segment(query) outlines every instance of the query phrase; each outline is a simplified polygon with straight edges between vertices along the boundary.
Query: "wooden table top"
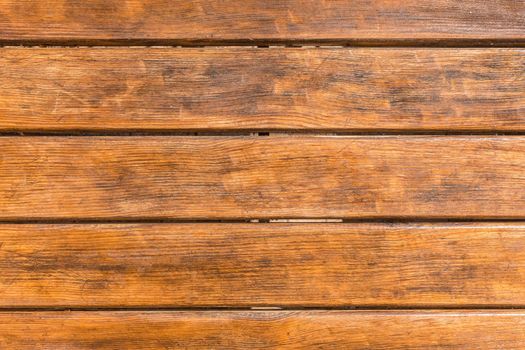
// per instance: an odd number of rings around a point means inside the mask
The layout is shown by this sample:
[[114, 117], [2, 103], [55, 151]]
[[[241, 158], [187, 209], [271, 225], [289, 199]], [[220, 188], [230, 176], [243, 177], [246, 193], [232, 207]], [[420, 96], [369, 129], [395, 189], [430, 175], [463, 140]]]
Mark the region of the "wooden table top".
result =
[[0, 0], [0, 349], [33, 350], [200, 349], [525, 349], [525, 2], [518, 0], [338, 0], [316, 1], [294, 0], [103, 0]]

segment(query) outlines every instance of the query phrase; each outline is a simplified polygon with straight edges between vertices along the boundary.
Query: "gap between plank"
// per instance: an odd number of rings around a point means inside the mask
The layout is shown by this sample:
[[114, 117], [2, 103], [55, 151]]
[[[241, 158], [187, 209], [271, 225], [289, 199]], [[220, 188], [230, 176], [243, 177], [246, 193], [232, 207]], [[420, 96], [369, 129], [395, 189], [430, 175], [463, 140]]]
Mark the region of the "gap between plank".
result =
[[431, 311], [454, 310], [472, 310], [479, 311], [506, 310], [525, 311], [525, 305], [513, 305], [509, 306], [489, 305], [460, 305], [456, 306], [446, 305], [436, 305], [384, 306], [371, 306], [361, 305], [359, 306], [341, 306], [337, 307], [331, 306], [319, 306], [311, 307], [307, 306], [297, 307], [276, 306], [238, 307], [223, 306], [207, 307], [153, 307], [149, 306], [139, 307], [70, 307], [66, 306], [62, 307], [18, 307], [14, 308], [4, 307], [0, 307], [0, 313], [7, 312], [73, 312], [77, 311], [86, 312], [95, 312], [99, 311], [108, 312], [151, 311], [185, 312], [204, 311], [243, 311], [266, 312], [299, 311]]
[[48, 130], [0, 131], [0, 137], [30, 137], [34, 136], [63, 137], [100, 137], [109, 136], [113, 137], [150, 136], [181, 137], [193, 137], [197, 136], [208, 137], [283, 137], [306, 136], [313, 137], [317, 136], [321, 137], [370, 136], [525, 136], [525, 130], [515, 131], [517, 130], [359, 130], [351, 131], [329, 130], [239, 130], [191, 131], [179, 130], [175, 131], [165, 130], [145, 130], [106, 130], [102, 131], [84, 130]]
[[396, 224], [427, 223], [525, 223], [525, 218], [502, 218], [498, 217], [492, 218], [463, 217], [459, 218], [448, 217], [440, 218], [416, 217], [362, 217], [358, 218], [249, 218], [227, 219], [183, 219], [149, 218], [74, 218], [38, 218], [0, 219], [0, 225], [35, 224], [63, 225], [112, 224], [210, 224], [218, 223], [233, 224], [242, 224], [251, 223], [255, 224], [304, 223], [369, 223]]
[[216, 39], [212, 40], [206, 39], [199, 40], [177, 39], [67, 39], [54, 38], [56, 39], [24, 39], [18, 40], [0, 39], [0, 46], [55, 46], [68, 47], [87, 46], [91, 47], [98, 46], [141, 46], [190, 47], [213, 47], [236, 46], [251, 46], [265, 48], [276, 46], [283, 47], [294, 47], [313, 46], [320, 47], [331, 46], [354, 47], [436, 47], [459, 48], [467, 47], [472, 48], [503, 47], [525, 47], [525, 38], [503, 39], [494, 38], [490, 39], [450, 38], [415, 39], [408, 38], [400, 39], [303, 39], [296, 40], [292, 39], [259, 39], [255, 40], [245, 39]]

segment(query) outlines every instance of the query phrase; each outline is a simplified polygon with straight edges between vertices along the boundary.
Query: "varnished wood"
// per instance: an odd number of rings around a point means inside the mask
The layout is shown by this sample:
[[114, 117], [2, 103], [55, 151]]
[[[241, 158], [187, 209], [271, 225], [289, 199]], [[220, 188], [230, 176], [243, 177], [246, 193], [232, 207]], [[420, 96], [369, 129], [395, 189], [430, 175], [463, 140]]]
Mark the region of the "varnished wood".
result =
[[520, 78], [525, 73], [525, 49], [295, 49], [285, 48], [263, 49], [219, 48], [194, 49], [98, 48], [81, 49], [77, 48], [2, 48], [0, 55], [0, 131], [48, 131], [65, 130], [114, 131], [145, 130], [149, 131], [284, 130], [335, 130], [339, 131], [426, 130], [512, 131], [525, 130], [525, 80]]
[[525, 305], [525, 225], [503, 224], [296, 224], [201, 224], [36, 225], [0, 225], [0, 307], [213, 307], [222, 306], [245, 307], [257, 306], [316, 307], [380, 306], [397, 307], [492, 307]]
[[519, 0], [494, 0], [489, 3], [483, 0], [350, 0], [309, 1], [295, 0], [247, 0], [243, 1], [227, 0], [172, 1], [168, 0], [115, 0], [93, 1], [71, 0], [49, 0], [44, 2], [37, 0], [1, 0], [0, 5], [0, 41], [47, 41], [63, 43], [72, 40], [99, 43], [103, 40], [133, 42], [144, 40], [163, 42], [170, 40], [174, 43], [259, 42], [284, 42], [292, 40], [350, 42], [389, 42], [398, 40], [454, 40], [477, 39], [521, 41], [525, 38], [525, 3]]
[[160, 350], [169, 349], [373, 349], [404, 350], [451, 349], [519, 349], [525, 347], [525, 314], [521, 311], [446, 311], [436, 312], [414, 311], [333, 311], [329, 312], [309, 311], [288, 312], [284, 311], [218, 311], [200, 312], [7, 312], [0, 313], [0, 346], [7, 350], [46, 350], [65, 349], [72, 350], [97, 349], [101, 350], [128, 349]]
[[[516, 0], [337, 0], [319, 1], [209, 0], [183, 1], [161, 0], [0, 0], [0, 349], [71, 349], [525, 349], [525, 136], [497, 136], [525, 133], [525, 2]], [[296, 136], [319, 133], [392, 133], [400, 136]], [[479, 136], [408, 136], [412, 134], [463, 134], [473, 132]], [[22, 136], [57, 133], [64, 136]]]
[[479, 136], [305, 137], [4, 137], [0, 138], [0, 220], [53, 219], [237, 219], [260, 218], [422, 218], [525, 218], [525, 138], [520, 136]]

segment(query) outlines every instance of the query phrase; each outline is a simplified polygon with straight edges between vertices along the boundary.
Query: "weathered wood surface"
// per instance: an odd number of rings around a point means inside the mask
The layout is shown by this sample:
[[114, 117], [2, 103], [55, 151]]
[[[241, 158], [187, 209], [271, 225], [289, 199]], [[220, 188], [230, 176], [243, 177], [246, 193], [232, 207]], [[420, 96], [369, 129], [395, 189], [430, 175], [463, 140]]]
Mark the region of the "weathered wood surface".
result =
[[201, 312], [4, 312], [0, 313], [0, 345], [3, 349], [32, 350], [142, 349], [146, 350], [177, 349], [387, 349], [391, 350], [464, 349], [520, 349], [525, 347], [525, 314], [521, 311], [444, 311], [436, 312], [414, 311], [331, 311], [327, 312], [311, 311], [290, 312], [280, 311], [220, 311]]
[[[340, 0], [318, 1], [209, 0], [183, 1], [159, 0], [0, 0], [0, 349], [33, 350], [150, 349], [525, 349], [525, 312], [505, 310], [525, 307], [525, 136], [496, 136], [525, 133], [525, 2], [517, 0]], [[377, 136], [298, 136], [289, 133], [373, 133]], [[285, 223], [284, 219], [349, 219], [339, 223]], [[479, 136], [412, 136], [408, 134], [472, 134]], [[57, 134], [64, 136], [6, 136], [16, 134]], [[247, 136], [256, 133], [271, 133], [269, 137]], [[265, 219], [257, 223], [240, 223], [249, 219]], [[341, 311], [356, 307], [370, 311]]]
[[72, 0], [0, 0], [0, 41], [51, 41], [63, 43], [74, 40], [100, 44], [104, 40], [131, 42], [145, 40], [162, 42], [171, 40], [176, 43], [256, 42], [261, 41], [285, 42], [296, 40], [306, 41], [367, 42], [393, 42], [405, 40], [431, 40], [435, 41], [475, 39], [496, 40], [525, 40], [525, 2], [518, 0], [496, 0], [488, 2], [483, 0], [351, 0], [310, 1], [294, 0], [250, 0], [242, 1], [226, 0], [179, 1], [163, 0], [112, 0], [94, 1]]
[[525, 137], [517, 136], [385, 136], [357, 136], [353, 137], [0, 137], [0, 220], [53, 219], [237, 219], [260, 218], [479, 218], [525, 218]]
[[306, 130], [367, 131], [439, 130], [468, 131], [525, 131], [525, 49], [342, 49], [303, 49], [281, 48], [270, 49], [224, 48], [189, 49], [127, 48], [1, 48], [0, 56], [0, 131], [138, 131]]
[[201, 224], [27, 225], [0, 225], [0, 306], [5, 307], [206, 307], [226, 306], [241, 307], [274, 305], [279, 306], [341, 307], [356, 306], [420, 307], [519, 306], [525, 304], [525, 225], [503, 224], [285, 224]]

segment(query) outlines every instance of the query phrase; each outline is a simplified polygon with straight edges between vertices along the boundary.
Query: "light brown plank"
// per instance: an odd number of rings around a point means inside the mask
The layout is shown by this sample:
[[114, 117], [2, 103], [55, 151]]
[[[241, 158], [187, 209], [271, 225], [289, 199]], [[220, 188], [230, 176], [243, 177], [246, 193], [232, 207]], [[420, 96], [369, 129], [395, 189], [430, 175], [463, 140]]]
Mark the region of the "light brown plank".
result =
[[49, 41], [86, 40], [148, 40], [153, 41], [172, 40], [178, 43], [198, 42], [209, 43], [226, 41], [241, 42], [307, 40], [353, 42], [410, 40], [462, 40], [466, 39], [525, 40], [525, 3], [519, 0], [496, 0], [489, 2], [482, 0], [350, 0], [311, 1], [295, 0], [247, 0], [243, 1], [225, 0], [178, 1], [162, 0], [115, 0], [93, 1], [71, 0], [51, 0], [43, 2], [38, 0], [0, 0], [0, 41], [23, 41], [36, 40]]
[[146, 349], [334, 349], [425, 349], [522, 349], [525, 345], [525, 314], [521, 311], [465, 311], [431, 312], [418, 311], [336, 312], [303, 311], [298, 312], [79, 312], [0, 313], [0, 346], [4, 349], [26, 350], [54, 349]]
[[50, 219], [231, 219], [264, 218], [412, 218], [416, 217], [451, 218], [525, 218], [525, 137], [409, 136], [358, 137], [0, 137], [0, 220]]
[[525, 49], [289, 49], [252, 49], [238, 48], [174, 49], [114, 48], [68, 49], [2, 48], [0, 56], [0, 131], [31, 131], [84, 130], [93, 131], [144, 130], [148, 131], [287, 130], [326, 130], [349, 131], [416, 130], [525, 131]]
[[0, 225], [0, 307], [136, 307], [285, 306], [346, 307], [350, 306], [427, 307], [516, 306], [525, 305], [525, 225], [492, 224], [279, 224], [178, 224], [72, 225]]

